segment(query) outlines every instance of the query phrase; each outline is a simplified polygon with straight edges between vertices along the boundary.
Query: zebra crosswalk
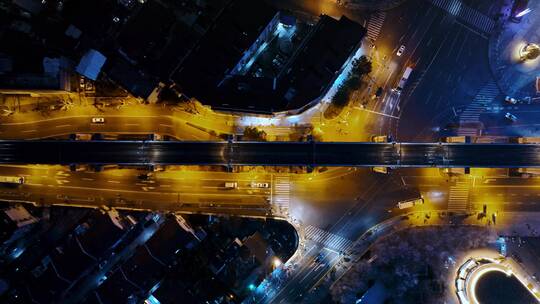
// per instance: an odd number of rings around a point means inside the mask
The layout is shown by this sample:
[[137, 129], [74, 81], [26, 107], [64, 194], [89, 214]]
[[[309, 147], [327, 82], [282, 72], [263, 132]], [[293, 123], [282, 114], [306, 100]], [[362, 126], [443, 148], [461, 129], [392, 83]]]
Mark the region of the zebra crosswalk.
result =
[[280, 214], [285, 215], [289, 215], [290, 193], [290, 175], [275, 175], [273, 185], [274, 186], [273, 195], [273, 204], [278, 210]]
[[[480, 90], [471, 103], [465, 109], [460, 115], [459, 120], [461, 126], [465, 126], [472, 123], [476, 123], [480, 122], [479, 117], [500, 93], [498, 87], [494, 81], [490, 81]], [[479, 135], [477, 129], [475, 128], [460, 127], [458, 131], [458, 135], [463, 136], [472, 136]]]
[[468, 209], [469, 197], [469, 187], [470, 181], [457, 181], [456, 184], [450, 187], [449, 197], [448, 204], [448, 211], [465, 211]]
[[341, 252], [345, 251], [351, 247], [353, 243], [349, 239], [336, 235], [314, 226], [309, 225], [305, 229], [305, 238], [313, 241], [318, 243], [327, 248]]
[[432, 4], [442, 9], [455, 16], [467, 25], [480, 32], [489, 34], [494, 29], [495, 25], [495, 21], [487, 16], [472, 8], [464, 4], [459, 0], [429, 0]]
[[463, 127], [459, 127], [459, 128], [457, 131], [457, 135], [460, 136], [477, 136], [482, 135], [478, 132], [481, 131], [477, 128], [471, 128]]
[[386, 14], [385, 12], [375, 12], [369, 19], [367, 26], [367, 36], [372, 42], [376, 41], [380, 33], [385, 20]]

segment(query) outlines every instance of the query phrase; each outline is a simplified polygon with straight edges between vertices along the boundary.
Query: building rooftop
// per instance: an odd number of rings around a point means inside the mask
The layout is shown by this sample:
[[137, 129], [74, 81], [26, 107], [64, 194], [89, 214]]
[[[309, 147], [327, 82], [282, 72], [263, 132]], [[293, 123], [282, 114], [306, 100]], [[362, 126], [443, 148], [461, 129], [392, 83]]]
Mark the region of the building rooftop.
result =
[[54, 263], [58, 273], [61, 277], [71, 281], [77, 280], [84, 270], [90, 268], [96, 260], [83, 252], [83, 251], [76, 239], [71, 237], [62, 244], [56, 247], [50, 255], [51, 259]]
[[[172, 79], [181, 86], [187, 95], [199, 99], [202, 103], [210, 105], [214, 108], [226, 110], [269, 113], [302, 108], [326, 92], [333, 82], [341, 69], [359, 45], [366, 31], [362, 26], [344, 16], [338, 20], [322, 14], [318, 23], [306, 31], [306, 26], [297, 27], [302, 29], [297, 33], [295, 29], [293, 18], [283, 14], [286, 24], [280, 24], [275, 27], [273, 35], [291, 35], [289, 45], [281, 44], [271, 47], [262, 48], [253, 55], [265, 58], [265, 52], [276, 52], [272, 56], [273, 67], [278, 72], [267, 73], [252, 70], [263, 69], [261, 61], [249, 68], [250, 73], [236, 74], [230, 72], [242, 54], [232, 52], [230, 47], [214, 42], [211, 35], [205, 36], [201, 47], [177, 70]], [[269, 23], [273, 15], [269, 13], [264, 18], [256, 17]], [[237, 43], [241, 47], [231, 49], [236, 50], [247, 49], [247, 44]], [[224, 50], [214, 55], [215, 50]], [[213, 60], [204, 59], [213, 55]], [[245, 65], [252, 65], [251, 61]]]
[[125, 232], [115, 225], [113, 223], [107, 214], [104, 214], [96, 211], [93, 216], [89, 217], [84, 223], [87, 227], [84, 232], [77, 235], [76, 237], [81, 247], [89, 254], [95, 257], [99, 257], [116, 242]]
[[91, 49], [84, 54], [75, 70], [82, 75], [89, 79], [96, 80], [107, 58], [103, 54], [96, 50]]
[[288, 110], [300, 108], [318, 97], [325, 92], [337, 75], [340, 69], [358, 46], [366, 33], [366, 29], [359, 24], [343, 16], [338, 20], [328, 16], [322, 15], [312, 34], [308, 36], [307, 41], [296, 53], [290, 62], [289, 66], [285, 68], [283, 74], [279, 76], [282, 88], [283, 86], [282, 96], [287, 102], [286, 110]]
[[128, 298], [132, 295], [140, 290], [137, 286], [131, 283], [126, 278], [121, 268], [119, 267], [114, 270], [111, 274], [95, 292], [96, 296], [105, 304], [122, 303], [126, 303]]
[[189, 96], [195, 97], [210, 104], [217, 96], [216, 89], [228, 72], [233, 69], [244, 53], [255, 41], [266, 26], [275, 16], [276, 10], [259, 1], [243, 0], [237, 0], [230, 3], [223, 11], [214, 23], [191, 52], [180, 64], [172, 76], [172, 80], [176, 82]]
[[174, 218], [169, 218], [164, 224], [145, 245], [151, 253], [153, 257], [157, 259], [165, 265], [170, 265], [174, 262], [178, 255], [186, 246], [190, 242], [196, 239], [189, 233], [183, 230]]
[[163, 34], [168, 34], [175, 20], [175, 17], [172, 12], [165, 7], [160, 2], [154, 1], [148, 1], [137, 13], [128, 20], [117, 39], [123, 53], [132, 60], [143, 63], [152, 59], [151, 57], [158, 57], [162, 49], [166, 46], [169, 36]]
[[133, 65], [126, 60], [120, 57], [116, 57], [109, 65], [106, 65], [105, 70], [108, 76], [115, 82], [137, 97], [147, 98], [152, 92], [159, 82], [157, 78], [147, 74], [142, 70]]
[[42, 271], [33, 271], [34, 273], [27, 281], [27, 291], [30, 297], [35, 301], [39, 303], [52, 303], [71, 283], [65, 279], [60, 277], [56, 271], [54, 263], [49, 260], [45, 265], [39, 267], [44, 267]]

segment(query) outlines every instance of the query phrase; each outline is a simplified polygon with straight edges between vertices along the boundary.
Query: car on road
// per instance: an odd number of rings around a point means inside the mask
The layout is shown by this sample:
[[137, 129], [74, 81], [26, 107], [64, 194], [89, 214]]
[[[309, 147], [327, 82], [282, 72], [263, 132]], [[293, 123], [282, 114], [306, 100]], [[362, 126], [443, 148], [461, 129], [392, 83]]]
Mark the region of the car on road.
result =
[[404, 53], [405, 49], [405, 45], [401, 45], [398, 50], [396, 54], [398, 56], [400, 56]]
[[238, 188], [238, 183], [236, 182], [226, 182], [225, 185], [224, 185], [226, 189], [234, 189]]
[[514, 115], [508, 112], [505, 114], [505, 118], [511, 121], [511, 122], [515, 122], [517, 121], [517, 117]]
[[105, 123], [105, 118], [101, 117], [94, 117], [91, 119], [92, 123], [98, 123], [100, 124]]
[[517, 100], [516, 99], [509, 96], [506, 96], [505, 98], [505, 102], [511, 104], [516, 104], [517, 102]]
[[269, 188], [269, 183], [261, 182], [252, 182], [251, 185], [252, 188]]

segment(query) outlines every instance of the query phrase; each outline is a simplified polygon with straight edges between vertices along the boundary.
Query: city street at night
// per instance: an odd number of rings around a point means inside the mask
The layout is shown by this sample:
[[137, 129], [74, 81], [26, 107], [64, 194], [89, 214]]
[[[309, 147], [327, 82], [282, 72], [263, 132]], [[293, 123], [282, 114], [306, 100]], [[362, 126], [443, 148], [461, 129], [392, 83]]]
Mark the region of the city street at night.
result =
[[217, 1], [129, 0], [16, 0], [0, 3], [0, 303], [47, 303], [118, 304], [200, 303], [225, 304], [300, 303], [369, 304], [398, 303], [520, 304], [540, 302], [540, 35], [540, 0], [221, 0]]

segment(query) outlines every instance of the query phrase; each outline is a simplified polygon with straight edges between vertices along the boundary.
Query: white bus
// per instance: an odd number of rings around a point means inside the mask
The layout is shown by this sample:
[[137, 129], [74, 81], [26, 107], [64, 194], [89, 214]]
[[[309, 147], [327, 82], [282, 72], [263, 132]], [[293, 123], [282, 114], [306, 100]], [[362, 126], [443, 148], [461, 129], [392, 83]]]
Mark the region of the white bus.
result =
[[413, 70], [411, 67], [407, 67], [404, 72], [396, 88], [393, 89], [394, 92], [397, 92], [398, 96], [402, 91], [409, 77]]
[[0, 176], [0, 183], [20, 184], [23, 184], [25, 181], [24, 177], [12, 176]]
[[398, 202], [397, 206], [398, 206], [399, 209], [403, 209], [410, 208], [416, 205], [419, 205], [424, 203], [424, 199], [422, 198], [415, 198], [417, 199], [412, 199], [404, 201]]

